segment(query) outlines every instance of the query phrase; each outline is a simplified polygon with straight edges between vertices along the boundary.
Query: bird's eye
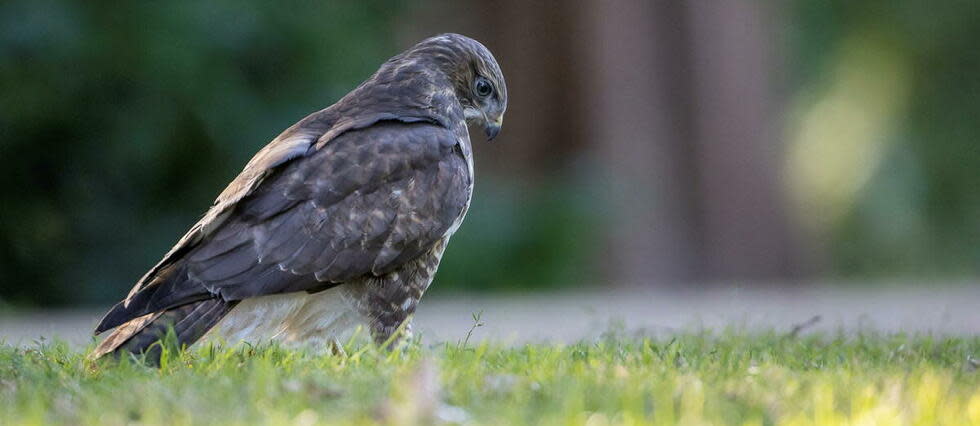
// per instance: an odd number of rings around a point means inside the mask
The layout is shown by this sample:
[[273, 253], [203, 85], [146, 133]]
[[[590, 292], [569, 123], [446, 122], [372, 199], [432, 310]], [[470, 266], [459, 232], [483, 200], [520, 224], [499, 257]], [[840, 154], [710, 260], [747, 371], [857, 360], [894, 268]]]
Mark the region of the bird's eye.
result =
[[490, 95], [493, 91], [491, 83], [482, 77], [477, 80], [476, 85], [476, 94], [482, 97], [486, 97]]

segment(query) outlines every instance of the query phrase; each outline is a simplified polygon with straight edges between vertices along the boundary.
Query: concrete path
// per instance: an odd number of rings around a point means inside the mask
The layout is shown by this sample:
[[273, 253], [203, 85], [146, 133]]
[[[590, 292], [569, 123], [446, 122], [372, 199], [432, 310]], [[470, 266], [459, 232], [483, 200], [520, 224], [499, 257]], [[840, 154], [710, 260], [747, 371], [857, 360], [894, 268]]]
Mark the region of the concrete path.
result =
[[[704, 327], [716, 330], [731, 327], [746, 330], [774, 330], [788, 332], [799, 324], [808, 324], [803, 332], [872, 330], [886, 332], [929, 333], [980, 336], [980, 284], [964, 284], [930, 289], [905, 287], [864, 288], [808, 287], [798, 289], [718, 288], [701, 291], [677, 292], [650, 290], [618, 290], [603, 292], [546, 293], [502, 296], [476, 295], [425, 299], [421, 304], [416, 318], [416, 330], [422, 333], [426, 342], [455, 342], [464, 338], [474, 323], [472, 315], [482, 312], [480, 320], [483, 325], [475, 329], [472, 340], [488, 339], [512, 344], [533, 341], [572, 342], [582, 339], [592, 339], [611, 329], [662, 336], [678, 331]], [[90, 333], [103, 310], [68, 310], [0, 314], [0, 339], [9, 344], [30, 345], [36, 340], [59, 338], [74, 344], [84, 344], [90, 341]]]

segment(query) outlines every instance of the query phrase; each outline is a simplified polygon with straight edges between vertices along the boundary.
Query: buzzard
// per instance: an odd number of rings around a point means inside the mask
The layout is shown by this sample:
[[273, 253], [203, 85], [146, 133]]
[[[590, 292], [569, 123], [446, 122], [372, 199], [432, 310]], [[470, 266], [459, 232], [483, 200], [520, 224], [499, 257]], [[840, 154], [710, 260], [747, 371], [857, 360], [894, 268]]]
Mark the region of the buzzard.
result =
[[203, 216], [98, 324], [95, 334], [114, 329], [94, 350], [93, 357], [129, 352], [146, 354], [148, 360], [158, 361], [162, 336], [172, 330], [180, 345], [190, 345], [208, 334], [231, 340], [328, 343], [347, 338], [361, 326], [377, 341], [386, 341], [409, 319], [434, 276], [448, 242], [468, 211], [474, 180], [472, 152], [467, 125], [483, 126], [489, 140], [498, 135], [507, 103], [507, 90], [500, 68], [489, 50], [478, 41], [456, 34], [445, 34], [426, 39], [384, 63], [374, 75], [330, 107], [309, 115], [280, 134], [253, 157]]

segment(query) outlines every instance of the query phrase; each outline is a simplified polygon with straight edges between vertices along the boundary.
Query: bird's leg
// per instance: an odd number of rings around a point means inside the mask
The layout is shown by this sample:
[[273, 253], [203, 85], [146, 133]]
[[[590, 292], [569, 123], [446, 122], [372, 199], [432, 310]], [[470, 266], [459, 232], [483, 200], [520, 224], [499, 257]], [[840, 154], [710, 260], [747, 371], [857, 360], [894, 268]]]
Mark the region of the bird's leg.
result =
[[336, 337], [330, 339], [329, 345], [331, 354], [335, 356], [340, 356], [345, 358], [349, 356], [348, 355], [343, 346]]
[[412, 336], [412, 318], [409, 316], [396, 325], [383, 326], [379, 323], [374, 329], [372, 333], [376, 343], [383, 348], [389, 349], [393, 349], [403, 342], [410, 340]]

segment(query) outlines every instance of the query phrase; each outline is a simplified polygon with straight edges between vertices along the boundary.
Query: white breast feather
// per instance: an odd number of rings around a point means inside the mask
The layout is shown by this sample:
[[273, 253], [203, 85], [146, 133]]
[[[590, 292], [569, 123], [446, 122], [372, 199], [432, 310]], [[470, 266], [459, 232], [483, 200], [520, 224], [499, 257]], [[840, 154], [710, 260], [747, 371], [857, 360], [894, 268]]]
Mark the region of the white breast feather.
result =
[[302, 292], [265, 296], [243, 300], [206, 335], [204, 339], [219, 339], [231, 344], [239, 342], [259, 343], [274, 342], [289, 346], [310, 345], [316, 347], [324, 347], [335, 340], [343, 344], [361, 327], [360, 335], [368, 336], [367, 322], [344, 297], [341, 288], [336, 287], [314, 294]]

